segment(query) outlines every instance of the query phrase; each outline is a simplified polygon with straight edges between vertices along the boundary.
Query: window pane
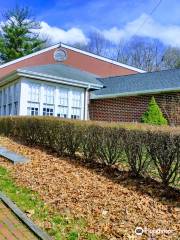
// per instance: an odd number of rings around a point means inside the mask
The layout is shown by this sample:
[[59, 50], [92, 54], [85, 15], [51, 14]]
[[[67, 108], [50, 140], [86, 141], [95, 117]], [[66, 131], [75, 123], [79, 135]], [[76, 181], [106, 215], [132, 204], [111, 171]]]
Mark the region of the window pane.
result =
[[45, 86], [44, 89], [44, 103], [47, 104], [54, 104], [54, 89], [56, 88], [49, 86]]
[[5, 105], [7, 102], [7, 89], [4, 89], [3, 92], [3, 104]]
[[68, 106], [68, 89], [62, 88], [60, 89], [59, 90], [59, 105], [64, 106]]
[[72, 106], [76, 108], [80, 108], [81, 106], [81, 92], [79, 91], [73, 91], [72, 94]]
[[4, 105], [3, 110], [3, 115], [6, 115], [6, 105]]
[[38, 84], [33, 84], [35, 83], [29, 85], [29, 87], [28, 100], [32, 102], [39, 102], [40, 92], [40, 85]]
[[18, 102], [14, 102], [14, 115], [17, 115], [18, 111]]
[[8, 107], [8, 115], [12, 115], [12, 104], [9, 104]]
[[27, 114], [31, 116], [35, 116], [39, 115], [39, 104], [35, 103], [28, 103]]
[[63, 106], [59, 106], [57, 115], [58, 117], [67, 118], [68, 116], [68, 107]]
[[73, 119], [80, 119], [81, 113], [81, 109], [79, 108], [72, 108], [71, 117]]
[[47, 107], [43, 107], [43, 115], [46, 116], [53, 116], [54, 114], [54, 107], [50, 106], [45, 106]]
[[17, 82], [14, 86], [14, 100], [15, 102], [18, 101], [19, 89], [19, 85]]

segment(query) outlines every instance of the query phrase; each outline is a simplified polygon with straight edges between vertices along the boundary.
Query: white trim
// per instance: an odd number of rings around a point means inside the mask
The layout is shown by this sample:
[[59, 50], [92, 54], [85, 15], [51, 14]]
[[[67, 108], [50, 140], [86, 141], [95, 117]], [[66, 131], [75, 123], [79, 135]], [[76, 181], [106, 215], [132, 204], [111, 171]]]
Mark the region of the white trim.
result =
[[103, 87], [103, 85], [96, 84], [84, 83], [80, 81], [72, 79], [60, 77], [55, 76], [46, 74], [36, 73], [38, 72], [29, 71], [25, 70], [17, 69], [17, 73], [19, 76], [23, 76], [31, 78], [44, 80], [52, 82], [64, 83], [64, 84], [77, 86], [86, 87], [90, 85], [92, 88], [99, 89]]
[[0, 69], [5, 67], [16, 63], [32, 57], [40, 54], [51, 50], [60, 47], [65, 48], [82, 54], [98, 59], [102, 61], [104, 61], [112, 64], [115, 65], [129, 69], [135, 71], [139, 73], [145, 73], [146, 71], [121, 63], [118, 62], [111, 59], [105, 58], [107, 57], [102, 57], [98, 55], [88, 52], [72, 47], [62, 43], [49, 47], [48, 47], [44, 49], [28, 55], [17, 59], [4, 64], [0, 65]]
[[0, 80], [0, 86], [2, 86], [6, 84], [6, 82], [8, 82], [13, 81], [13, 80], [18, 78], [19, 77], [26, 77], [36, 79], [44, 80], [44, 81], [60, 83], [67, 85], [69, 85], [86, 88], [90, 86], [91, 88], [95, 89], [99, 89], [103, 87], [103, 85], [90, 83], [87, 83], [72, 79], [60, 77], [55, 76], [51, 75], [43, 74], [31, 71], [29, 71], [21, 69], [17, 69], [17, 70], [18, 71], [14, 72], [6, 77], [3, 78], [1, 82]]
[[24, 60], [35, 56], [40, 54], [51, 50], [56, 48], [60, 47], [60, 44], [56, 44], [56, 45], [43, 49], [31, 54], [27, 55], [23, 57], [21, 57], [15, 60], [13, 60], [9, 62], [5, 63], [1, 65], [0, 64], [0, 69], [16, 63], [19, 62], [23, 61]]

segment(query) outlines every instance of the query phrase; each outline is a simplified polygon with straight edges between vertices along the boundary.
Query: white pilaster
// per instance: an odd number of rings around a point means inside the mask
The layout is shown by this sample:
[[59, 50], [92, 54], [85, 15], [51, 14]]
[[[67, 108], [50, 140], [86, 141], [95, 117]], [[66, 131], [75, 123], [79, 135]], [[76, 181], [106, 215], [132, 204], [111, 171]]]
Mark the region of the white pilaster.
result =
[[58, 94], [59, 91], [57, 87], [56, 86], [54, 93], [54, 116], [57, 116], [58, 112], [58, 98], [59, 92]]
[[41, 84], [40, 89], [40, 93], [39, 100], [40, 106], [38, 107], [40, 107], [39, 111], [39, 115], [42, 116], [43, 114], [43, 109], [44, 95], [44, 89], [43, 84]]
[[88, 89], [85, 89], [84, 94], [84, 120], [88, 120], [89, 118], [89, 108], [88, 110], [89, 104], [89, 93]]
[[21, 81], [20, 82], [20, 93], [19, 108], [19, 115], [23, 115], [23, 116], [27, 115], [27, 111], [28, 95], [28, 84], [23, 80]]

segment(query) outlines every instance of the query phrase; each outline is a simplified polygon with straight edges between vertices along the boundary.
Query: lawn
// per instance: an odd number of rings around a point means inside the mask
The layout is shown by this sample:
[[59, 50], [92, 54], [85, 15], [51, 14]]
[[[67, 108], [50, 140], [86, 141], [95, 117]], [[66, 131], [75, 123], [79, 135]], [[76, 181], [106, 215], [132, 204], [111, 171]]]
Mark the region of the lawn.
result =
[[27, 215], [29, 217], [42, 228], [46, 231], [56, 239], [65, 239], [74, 240], [79, 239], [80, 235], [84, 239], [92, 239], [94, 240], [99, 238], [93, 234], [86, 234], [83, 230], [85, 223], [82, 219], [71, 219], [67, 217], [61, 215], [51, 210], [51, 208], [46, 205], [44, 201], [41, 200], [37, 193], [25, 187], [15, 184], [10, 174], [5, 167], [0, 166], [0, 190], [4, 193], [20, 207]]
[[[178, 198], [179, 194], [172, 190], [172, 199], [168, 200], [163, 195], [163, 190], [161, 186], [154, 182], [143, 181], [129, 178], [128, 173], [124, 172], [116, 174], [117, 170], [111, 171], [102, 168], [97, 164], [83, 163], [79, 160], [74, 160], [59, 158], [54, 154], [44, 152], [37, 148], [32, 148], [18, 144], [9, 139], [0, 137], [0, 144], [6, 146], [11, 150], [31, 158], [31, 162], [23, 165], [14, 165], [0, 158], [0, 174], [1, 178], [0, 189], [5, 193], [41, 227], [45, 229], [57, 239], [127, 239], [134, 236], [134, 231], [137, 226], [150, 229], [168, 229], [174, 232], [169, 235], [159, 235], [157, 239], [178, 239], [179, 225], [179, 217]], [[142, 239], [148, 239], [145, 235]]]

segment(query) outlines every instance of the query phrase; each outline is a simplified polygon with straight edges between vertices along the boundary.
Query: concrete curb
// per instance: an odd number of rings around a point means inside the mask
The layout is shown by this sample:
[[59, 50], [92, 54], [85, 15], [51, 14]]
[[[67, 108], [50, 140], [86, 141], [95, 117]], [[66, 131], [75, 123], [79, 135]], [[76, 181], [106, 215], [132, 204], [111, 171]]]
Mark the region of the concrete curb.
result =
[[4, 195], [5, 194], [0, 193], [0, 199], [7, 207], [11, 209], [11, 210], [20, 220], [21, 221], [33, 232], [36, 236], [42, 240], [52, 240], [52, 239], [48, 234], [44, 232], [28, 218], [25, 213], [22, 212], [9, 198]]
[[1, 156], [9, 160], [15, 164], [20, 163], [25, 163], [29, 162], [29, 159], [23, 156], [12, 151], [10, 151], [6, 148], [4, 147], [0, 147], [0, 156]]

